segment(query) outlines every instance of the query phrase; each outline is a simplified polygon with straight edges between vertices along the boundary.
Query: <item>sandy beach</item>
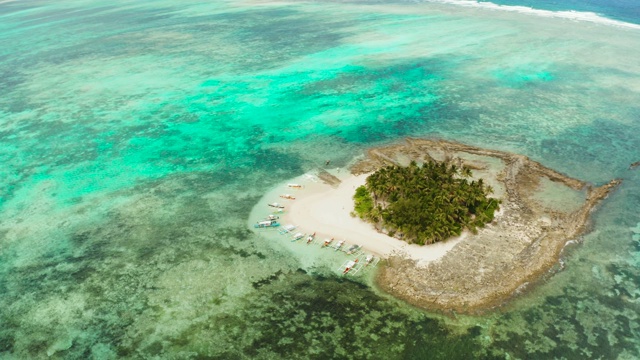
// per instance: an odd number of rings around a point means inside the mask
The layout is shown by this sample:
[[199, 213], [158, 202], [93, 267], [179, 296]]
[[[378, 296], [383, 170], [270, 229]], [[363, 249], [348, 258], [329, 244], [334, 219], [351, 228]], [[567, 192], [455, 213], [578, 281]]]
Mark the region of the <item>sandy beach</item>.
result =
[[[345, 247], [355, 244], [361, 245], [365, 253], [374, 254], [387, 260], [376, 274], [376, 283], [383, 290], [414, 305], [432, 309], [453, 310], [461, 312], [473, 312], [499, 305], [509, 298], [522, 292], [523, 286], [533, 283], [557, 264], [565, 245], [585, 233], [591, 210], [621, 181], [613, 180], [607, 184], [597, 187], [559, 173], [523, 156], [438, 140], [407, 139], [404, 143], [369, 150], [366, 158], [346, 169], [317, 170], [291, 180], [278, 186], [265, 195], [255, 207], [250, 220], [254, 223], [264, 218], [268, 203], [278, 202], [286, 208], [279, 218], [281, 225], [293, 224], [301, 234], [316, 233], [316, 241], [320, 242], [327, 238], [334, 238], [334, 244], [341, 240], [345, 240]], [[407, 165], [411, 160], [424, 161], [428, 159], [442, 161], [446, 159], [470, 166], [474, 171], [474, 178], [482, 178], [494, 188], [494, 197], [503, 200], [494, 220], [475, 234], [465, 232], [462, 236], [439, 243], [423, 246], [409, 244], [379, 232], [371, 225], [351, 215], [356, 188], [365, 183], [368, 174], [386, 164]], [[284, 246], [307, 266], [316, 267], [323, 263], [333, 268], [336, 261], [346, 260], [326, 256], [315, 247], [299, 246], [294, 241], [274, 242]], [[556, 203], [561, 197], [566, 206], [558, 207]], [[280, 197], [289, 194], [296, 199]], [[288, 183], [300, 184], [291, 188]]]
[[414, 245], [388, 236], [379, 232], [370, 224], [350, 215], [354, 206], [352, 197], [357, 187], [364, 184], [368, 174], [353, 175], [346, 171], [334, 170], [330, 172], [340, 179], [341, 183], [336, 188], [321, 181], [315, 182], [309, 180], [309, 176], [305, 176], [292, 180], [304, 185], [303, 190], [286, 190], [297, 198], [287, 201], [287, 211], [281, 218], [283, 224], [294, 224], [308, 232], [316, 232], [320, 238], [335, 238], [335, 241], [344, 240], [349, 244], [358, 244], [363, 246], [365, 252], [373, 253], [384, 258], [396, 255], [409, 258], [416, 261], [418, 266], [423, 266], [440, 258], [465, 238], [466, 233], [459, 237], [450, 239], [445, 242], [424, 246]]

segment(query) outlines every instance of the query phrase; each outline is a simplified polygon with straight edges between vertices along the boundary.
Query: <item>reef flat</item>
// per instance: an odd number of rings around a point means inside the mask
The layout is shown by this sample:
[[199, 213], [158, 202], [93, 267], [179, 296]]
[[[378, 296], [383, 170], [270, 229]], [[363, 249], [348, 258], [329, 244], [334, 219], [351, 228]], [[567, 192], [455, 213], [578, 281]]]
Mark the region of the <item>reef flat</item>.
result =
[[474, 234], [469, 234], [441, 258], [422, 266], [409, 257], [398, 255], [389, 257], [377, 276], [377, 284], [381, 289], [418, 307], [460, 312], [476, 312], [499, 305], [520, 291], [559, 264], [559, 258], [567, 243], [578, 240], [589, 228], [590, 213], [621, 181], [616, 179], [598, 187], [552, 170], [522, 155], [480, 148], [442, 140], [407, 139], [404, 143], [369, 150], [365, 159], [355, 164], [350, 171], [355, 174], [367, 173], [387, 164], [405, 164], [411, 161], [446, 160], [460, 163], [474, 169], [474, 177], [482, 178], [495, 189], [495, 196], [502, 200], [501, 209], [492, 223]]

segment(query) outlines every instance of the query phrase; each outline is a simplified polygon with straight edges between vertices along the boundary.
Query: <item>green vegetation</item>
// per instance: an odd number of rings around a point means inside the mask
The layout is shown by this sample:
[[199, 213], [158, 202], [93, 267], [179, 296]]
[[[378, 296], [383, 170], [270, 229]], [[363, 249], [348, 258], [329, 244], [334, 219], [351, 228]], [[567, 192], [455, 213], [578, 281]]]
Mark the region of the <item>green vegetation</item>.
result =
[[421, 166], [412, 161], [408, 167], [392, 166], [383, 167], [368, 177], [365, 185], [358, 188], [354, 196], [355, 206], [355, 214], [366, 221], [372, 222], [379, 228], [385, 228], [391, 236], [396, 236], [406, 241], [423, 245], [442, 241], [452, 236], [459, 236], [465, 228], [476, 234], [478, 228], [493, 220], [495, 211], [499, 208], [500, 201], [487, 196], [493, 192], [491, 187], [484, 184], [482, 179], [470, 181], [466, 180], [473, 175], [467, 166], [460, 168], [452, 164], [430, 161]]

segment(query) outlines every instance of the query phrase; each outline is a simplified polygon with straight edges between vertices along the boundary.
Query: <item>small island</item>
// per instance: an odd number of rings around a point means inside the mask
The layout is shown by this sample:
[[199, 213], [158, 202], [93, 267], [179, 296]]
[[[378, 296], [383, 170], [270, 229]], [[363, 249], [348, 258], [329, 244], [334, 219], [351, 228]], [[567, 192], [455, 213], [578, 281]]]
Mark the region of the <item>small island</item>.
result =
[[367, 177], [366, 184], [357, 188], [354, 197], [354, 214], [366, 221], [373, 223], [376, 229], [408, 242], [421, 245], [437, 243], [453, 236], [460, 236], [465, 229], [477, 234], [477, 229], [494, 220], [494, 212], [499, 208], [500, 200], [488, 196], [493, 192], [492, 187], [484, 184], [483, 179], [467, 181], [472, 175], [472, 170], [466, 165], [459, 167], [455, 164], [431, 160], [419, 165], [414, 160], [406, 167], [394, 165], [384, 166]]
[[470, 146], [449, 141], [425, 139], [407, 139], [403, 143], [369, 150], [366, 158], [351, 167], [352, 174], [367, 174], [389, 165], [398, 166], [418, 162], [440, 161], [474, 169], [476, 181], [483, 178], [491, 187], [501, 203], [494, 220], [476, 233], [465, 232], [455, 246], [438, 259], [422, 265], [417, 260], [401, 255], [389, 256], [386, 263], [378, 272], [377, 283], [381, 289], [418, 307], [468, 313], [481, 311], [501, 304], [507, 299], [519, 293], [553, 269], [560, 268], [559, 259], [566, 245], [579, 239], [589, 228], [590, 213], [621, 181], [616, 179], [600, 186], [595, 186], [560, 173], [522, 155]]
[[[285, 247], [311, 269], [338, 268], [335, 255], [340, 244], [346, 248], [356, 245], [365, 253], [380, 259], [375, 271], [368, 267], [378, 288], [413, 305], [430, 310], [476, 313], [498, 306], [529, 288], [545, 275], [562, 269], [561, 255], [567, 244], [577, 243], [588, 230], [593, 209], [621, 182], [616, 179], [597, 186], [562, 174], [522, 155], [441, 140], [408, 138], [399, 143], [370, 149], [347, 169], [319, 169], [291, 180], [275, 188], [259, 201], [249, 219], [252, 230], [256, 221], [264, 220], [265, 213], [274, 199], [285, 201], [285, 210], [277, 214], [282, 225], [295, 225], [294, 241], [278, 241], [288, 236], [273, 232], [257, 230], [277, 247]], [[282, 198], [281, 194], [291, 192], [290, 183], [303, 184], [293, 198]], [[295, 242], [297, 232], [311, 235], [304, 245]], [[328, 251], [327, 242], [335, 247]]]

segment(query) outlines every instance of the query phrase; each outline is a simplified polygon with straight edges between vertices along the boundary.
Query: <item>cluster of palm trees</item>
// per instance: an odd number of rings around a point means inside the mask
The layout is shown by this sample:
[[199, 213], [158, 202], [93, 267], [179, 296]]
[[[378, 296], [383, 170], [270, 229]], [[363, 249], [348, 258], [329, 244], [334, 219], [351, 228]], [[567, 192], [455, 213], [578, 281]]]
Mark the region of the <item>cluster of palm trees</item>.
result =
[[499, 208], [500, 200], [488, 197], [494, 190], [483, 183], [482, 179], [470, 181], [466, 180], [473, 175], [467, 166], [458, 167], [452, 163], [429, 161], [420, 166], [414, 161], [408, 167], [394, 166], [387, 166], [380, 169], [367, 178], [366, 184], [357, 189], [354, 196], [356, 216], [373, 223], [379, 228], [386, 228], [389, 234], [417, 244], [429, 244], [444, 240], [452, 236], [459, 236], [465, 228], [475, 233], [478, 228], [493, 220], [495, 211]]

